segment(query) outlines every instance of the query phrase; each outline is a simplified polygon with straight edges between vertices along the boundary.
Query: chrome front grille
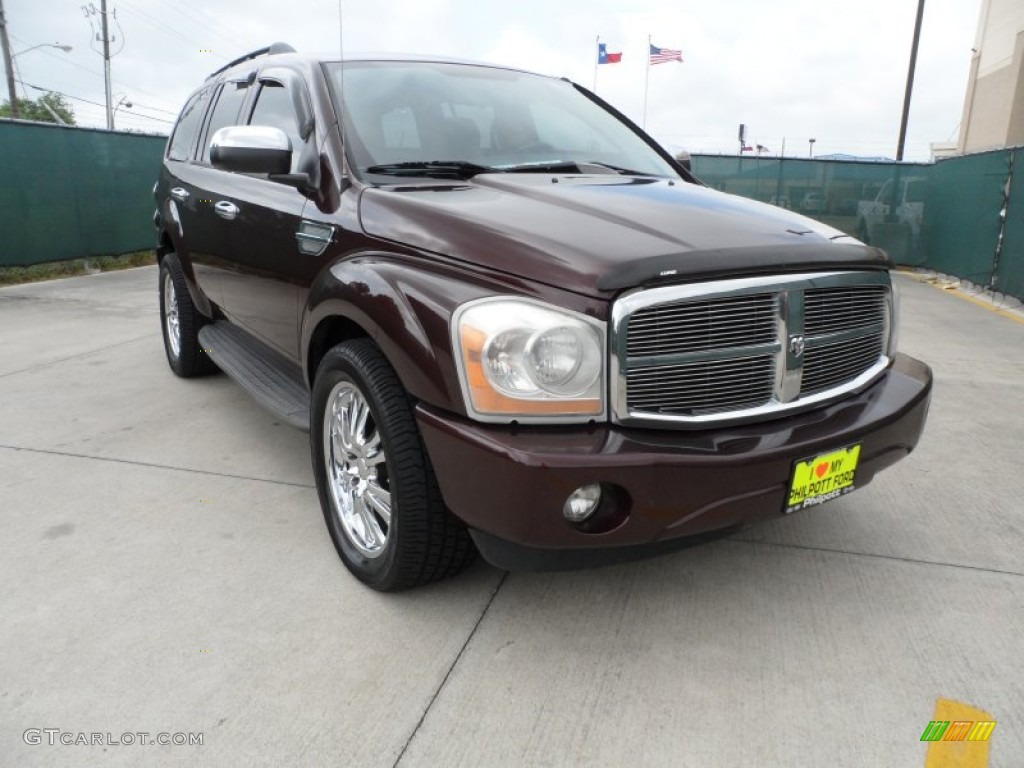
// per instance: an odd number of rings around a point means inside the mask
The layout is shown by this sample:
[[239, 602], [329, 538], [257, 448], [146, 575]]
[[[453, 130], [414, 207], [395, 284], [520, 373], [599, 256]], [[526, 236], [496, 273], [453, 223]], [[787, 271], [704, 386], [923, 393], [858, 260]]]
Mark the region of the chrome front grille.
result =
[[860, 286], [813, 289], [804, 291], [804, 333], [807, 340], [807, 347], [803, 361], [801, 395], [813, 394], [841, 386], [875, 364], [884, 353], [888, 327], [887, 321], [889, 288], [878, 285]]
[[777, 297], [770, 293], [756, 295], [727, 297], [700, 301], [671, 303], [643, 308], [634, 313], [630, 319], [627, 352], [629, 357], [674, 354], [747, 345], [774, 341], [777, 334]]
[[612, 406], [618, 422], [695, 425], [767, 416], [821, 402], [868, 383], [887, 366], [891, 319], [891, 287], [885, 272], [837, 272], [806, 275], [752, 278], [634, 291], [614, 304], [612, 322]]
[[883, 353], [884, 343], [880, 335], [874, 334], [851, 340], [838, 341], [807, 349], [804, 355], [803, 374], [801, 386], [801, 395], [817, 393], [841, 385], [860, 374], [875, 364]]
[[755, 406], [765, 402], [772, 396], [774, 385], [775, 355], [752, 356], [632, 369], [627, 374], [628, 403], [631, 410], [650, 411], [665, 414], [705, 414]]
[[867, 327], [884, 323], [888, 298], [888, 289], [884, 286], [856, 286], [805, 290], [805, 333], [819, 335], [858, 328]]

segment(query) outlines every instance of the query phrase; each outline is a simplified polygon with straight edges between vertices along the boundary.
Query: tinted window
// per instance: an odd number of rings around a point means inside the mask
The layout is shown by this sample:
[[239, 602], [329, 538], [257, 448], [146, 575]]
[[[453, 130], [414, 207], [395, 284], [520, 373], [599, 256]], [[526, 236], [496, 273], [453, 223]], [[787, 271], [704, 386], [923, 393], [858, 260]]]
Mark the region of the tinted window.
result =
[[598, 157], [615, 152], [615, 146], [601, 133], [559, 102], [542, 102], [530, 106], [537, 140], [562, 151], [580, 156]]
[[233, 83], [229, 82], [224, 84], [212, 112], [211, 117], [202, 142], [202, 150], [199, 154], [200, 160], [205, 163], [209, 163], [209, 141], [220, 128], [236, 125], [238, 121], [239, 112], [248, 90], [247, 83]]
[[297, 117], [292, 102], [292, 95], [288, 88], [273, 82], [266, 82], [260, 89], [249, 123], [255, 125], [277, 127], [284, 131], [291, 141], [292, 153], [292, 171], [296, 168], [302, 145]]
[[388, 148], [419, 148], [421, 144], [414, 114], [409, 108], [401, 107], [381, 115], [381, 124], [384, 142]]
[[173, 160], [185, 161], [189, 158], [193, 144], [200, 127], [211, 93], [210, 89], [205, 89], [191, 98], [187, 103], [180, 116], [168, 149], [168, 159]]
[[[346, 134], [356, 165], [362, 169], [379, 164], [444, 160], [464, 160], [498, 169], [549, 163], [597, 163], [670, 178], [678, 176], [672, 167], [625, 124], [565, 81], [498, 68], [465, 65], [394, 62], [369, 62], [346, 65], [344, 70], [337, 64], [326, 65], [336, 104], [344, 117]], [[395, 177], [382, 175], [373, 181], [397, 183]]]

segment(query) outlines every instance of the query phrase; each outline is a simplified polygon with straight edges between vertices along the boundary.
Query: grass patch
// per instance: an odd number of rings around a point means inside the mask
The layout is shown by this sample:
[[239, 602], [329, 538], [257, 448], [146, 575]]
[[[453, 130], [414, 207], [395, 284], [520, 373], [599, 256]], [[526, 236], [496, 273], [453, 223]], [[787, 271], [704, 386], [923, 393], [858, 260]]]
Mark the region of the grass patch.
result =
[[119, 270], [155, 264], [156, 260], [155, 251], [148, 250], [113, 256], [103, 256], [40, 264], [24, 267], [0, 267], [0, 286], [10, 285]]

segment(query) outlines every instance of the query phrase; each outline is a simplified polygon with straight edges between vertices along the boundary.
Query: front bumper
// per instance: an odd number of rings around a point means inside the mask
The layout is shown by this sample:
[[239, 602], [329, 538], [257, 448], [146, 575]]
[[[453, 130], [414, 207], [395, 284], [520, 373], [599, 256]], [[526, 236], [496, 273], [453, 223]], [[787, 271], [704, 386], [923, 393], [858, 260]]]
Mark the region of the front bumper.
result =
[[[421, 405], [417, 409], [417, 418], [447, 506], [470, 527], [484, 557], [502, 568], [555, 568], [625, 560], [726, 533], [744, 525], [782, 515], [794, 462], [856, 443], [862, 445], [855, 483], [859, 489], [877, 473], [907, 455], [916, 445], [924, 427], [932, 384], [931, 370], [924, 363], [898, 354], [891, 368], [870, 387], [830, 405], [777, 420], [698, 431], [656, 430], [609, 426], [516, 427], [481, 424]], [[618, 506], [623, 508], [610, 529], [589, 533], [566, 522], [561, 509], [568, 495], [579, 486], [599, 482], [620, 490]]]

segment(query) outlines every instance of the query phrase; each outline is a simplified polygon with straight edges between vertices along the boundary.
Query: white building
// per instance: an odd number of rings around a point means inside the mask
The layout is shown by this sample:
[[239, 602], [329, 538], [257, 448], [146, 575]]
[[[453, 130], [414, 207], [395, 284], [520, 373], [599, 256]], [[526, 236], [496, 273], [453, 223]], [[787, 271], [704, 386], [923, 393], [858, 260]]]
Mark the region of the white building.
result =
[[973, 152], [1009, 146], [1024, 145], [1024, 0], [982, 0], [978, 29], [967, 89], [958, 145], [959, 152]]

